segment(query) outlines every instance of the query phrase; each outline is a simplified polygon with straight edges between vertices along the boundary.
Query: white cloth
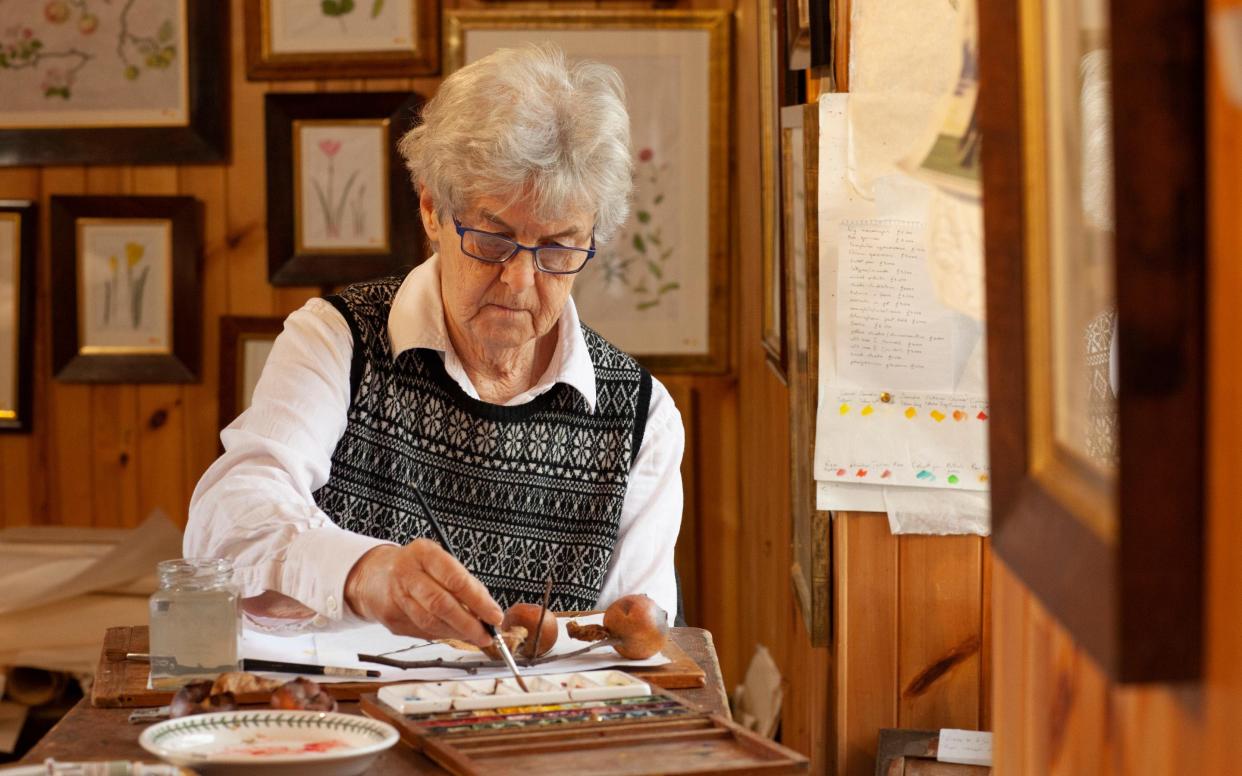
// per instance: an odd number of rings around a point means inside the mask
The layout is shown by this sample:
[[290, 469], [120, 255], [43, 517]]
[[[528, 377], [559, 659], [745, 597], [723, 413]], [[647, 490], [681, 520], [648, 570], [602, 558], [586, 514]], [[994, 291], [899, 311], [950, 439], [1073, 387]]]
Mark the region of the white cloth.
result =
[[[254, 392], [251, 406], [220, 434], [226, 452], [204, 473], [192, 497], [183, 550], [186, 556], [231, 558], [245, 597], [271, 589], [296, 599], [330, 621], [354, 621], [342, 595], [348, 571], [365, 552], [385, 542], [341, 529], [316, 504], [311, 494], [329, 480], [332, 453], [346, 429], [353, 341], [347, 322], [329, 302], [314, 298], [286, 319], [283, 332], [276, 340]], [[632, 467], [620, 518], [618, 538], [598, 603], [602, 608], [626, 593], [647, 593], [673, 617], [677, 607], [673, 563], [683, 504], [680, 465], [685, 443], [682, 420], [666, 388], [654, 378], [647, 423], [641, 447]], [[394, 357], [408, 348], [428, 348], [442, 353], [447, 373], [472, 397], [479, 397], [450, 343], [443, 317], [438, 259], [435, 255], [408, 274], [395, 295], [387, 324]], [[557, 329], [558, 342], [547, 370], [531, 389], [512, 398], [506, 405], [524, 404], [562, 382], [583, 394], [593, 411], [596, 399], [594, 372], [572, 297], [562, 310]]]

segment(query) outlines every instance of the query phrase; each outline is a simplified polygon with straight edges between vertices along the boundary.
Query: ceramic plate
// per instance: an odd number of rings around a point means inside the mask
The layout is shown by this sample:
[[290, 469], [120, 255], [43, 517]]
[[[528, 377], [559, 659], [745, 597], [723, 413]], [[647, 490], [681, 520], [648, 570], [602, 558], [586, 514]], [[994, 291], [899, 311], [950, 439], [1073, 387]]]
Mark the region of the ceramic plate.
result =
[[311, 711], [242, 710], [204, 714], [169, 720], [152, 726], [142, 733], [139, 742], [144, 749], [165, 761], [191, 768], [202, 774], [260, 774], [266, 776], [297, 774], [304, 776], [342, 776], [363, 773], [380, 753], [394, 745], [398, 739], [397, 731], [386, 723], [356, 715]]

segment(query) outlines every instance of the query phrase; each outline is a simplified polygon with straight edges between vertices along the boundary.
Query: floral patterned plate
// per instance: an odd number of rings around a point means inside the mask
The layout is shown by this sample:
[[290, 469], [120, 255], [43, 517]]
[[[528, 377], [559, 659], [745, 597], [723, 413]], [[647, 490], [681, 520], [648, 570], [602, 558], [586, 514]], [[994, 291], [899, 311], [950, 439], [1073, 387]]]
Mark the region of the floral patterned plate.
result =
[[365, 772], [379, 754], [394, 745], [398, 739], [398, 732], [388, 723], [350, 714], [306, 711], [241, 710], [203, 714], [169, 720], [152, 726], [143, 732], [138, 742], [144, 749], [167, 762], [191, 768], [202, 774], [253, 774], [264, 776], [286, 774], [304, 776], [346, 776]]

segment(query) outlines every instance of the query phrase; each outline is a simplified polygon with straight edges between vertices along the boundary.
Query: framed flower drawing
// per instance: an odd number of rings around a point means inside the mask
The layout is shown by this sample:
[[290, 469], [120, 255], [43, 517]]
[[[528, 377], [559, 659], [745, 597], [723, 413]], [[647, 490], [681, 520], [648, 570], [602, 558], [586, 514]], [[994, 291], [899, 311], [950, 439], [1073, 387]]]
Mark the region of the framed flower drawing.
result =
[[27, 201], [0, 200], [0, 432], [27, 432], [31, 429], [32, 406], [32, 374], [34, 307], [34, 279], [35, 245], [37, 230], [35, 203]]
[[53, 316], [53, 366], [57, 379], [69, 382], [130, 382], [172, 383], [196, 381], [200, 355], [198, 270], [200, 248], [198, 203], [192, 197], [51, 197], [53, 305], [62, 313]]
[[245, 0], [247, 75], [250, 80], [372, 77], [398, 77], [436, 73], [439, 65], [439, 0]]
[[397, 140], [412, 125], [422, 98], [408, 93], [374, 93], [356, 94], [268, 94], [266, 99], [268, 188], [269, 276], [274, 285], [338, 284], [369, 279], [401, 271], [422, 258], [422, 231], [412, 184], [396, 149]]
[[729, 245], [728, 135], [730, 52], [730, 13], [719, 11], [576, 11], [572, 15], [553, 11], [447, 11], [446, 22], [446, 71], [453, 71], [500, 48], [546, 41], [561, 47], [570, 59], [588, 59], [615, 66], [626, 84], [636, 181], [631, 217], [575, 280], [573, 294], [583, 320], [650, 368], [664, 372], [719, 372], [728, 369]]
[[228, 148], [226, 47], [227, 5], [207, 0], [129, 0], [123, 3], [92, 0], [5, 0], [0, 28], [0, 152], [0, 165], [75, 164], [155, 164], [215, 162], [224, 159]]

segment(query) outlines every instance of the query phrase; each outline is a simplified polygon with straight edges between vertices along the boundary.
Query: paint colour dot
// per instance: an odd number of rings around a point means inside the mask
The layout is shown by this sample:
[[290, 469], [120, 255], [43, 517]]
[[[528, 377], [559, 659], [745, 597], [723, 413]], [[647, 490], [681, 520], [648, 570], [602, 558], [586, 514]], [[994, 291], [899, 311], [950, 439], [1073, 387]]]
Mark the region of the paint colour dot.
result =
[[976, 417], [982, 421], [986, 421], [989, 417], [987, 413], [981, 410]]
[[912, 407], [908, 407], [905, 411], [905, 416], [909, 419], [914, 419], [917, 415], [917, 410]]
[[986, 474], [980, 474], [978, 478], [979, 482], [986, 482], [989, 480], [989, 476]]
[[961, 422], [966, 418], [966, 414], [960, 410], [954, 410], [952, 416], [955, 421]]
[[886, 469], [882, 472], [881, 477], [882, 479], [886, 479], [891, 477], [892, 476], [892, 472], [891, 471]]
[[938, 410], [933, 410], [930, 414], [933, 419], [937, 422], [942, 422], [946, 417], [946, 415]]
[[857, 470], [856, 475], [858, 477], [863, 477], [867, 476], [867, 470], [861, 468]]
[[847, 404], [841, 404], [839, 411], [841, 415], [845, 415], [849, 413], [851, 407]]
[[843, 476], [846, 474], [846, 470], [842, 468], [837, 470], [836, 471], [836, 476]]
[[946, 480], [951, 484], [959, 484], [959, 479], [957, 475], [950, 475]]
[[868, 416], [874, 413], [874, 408], [870, 405], [868, 405], [861, 410], [861, 416]]
[[916, 479], [926, 481], [934, 480], [935, 476], [931, 472], [926, 470], [922, 470], [916, 475]]

